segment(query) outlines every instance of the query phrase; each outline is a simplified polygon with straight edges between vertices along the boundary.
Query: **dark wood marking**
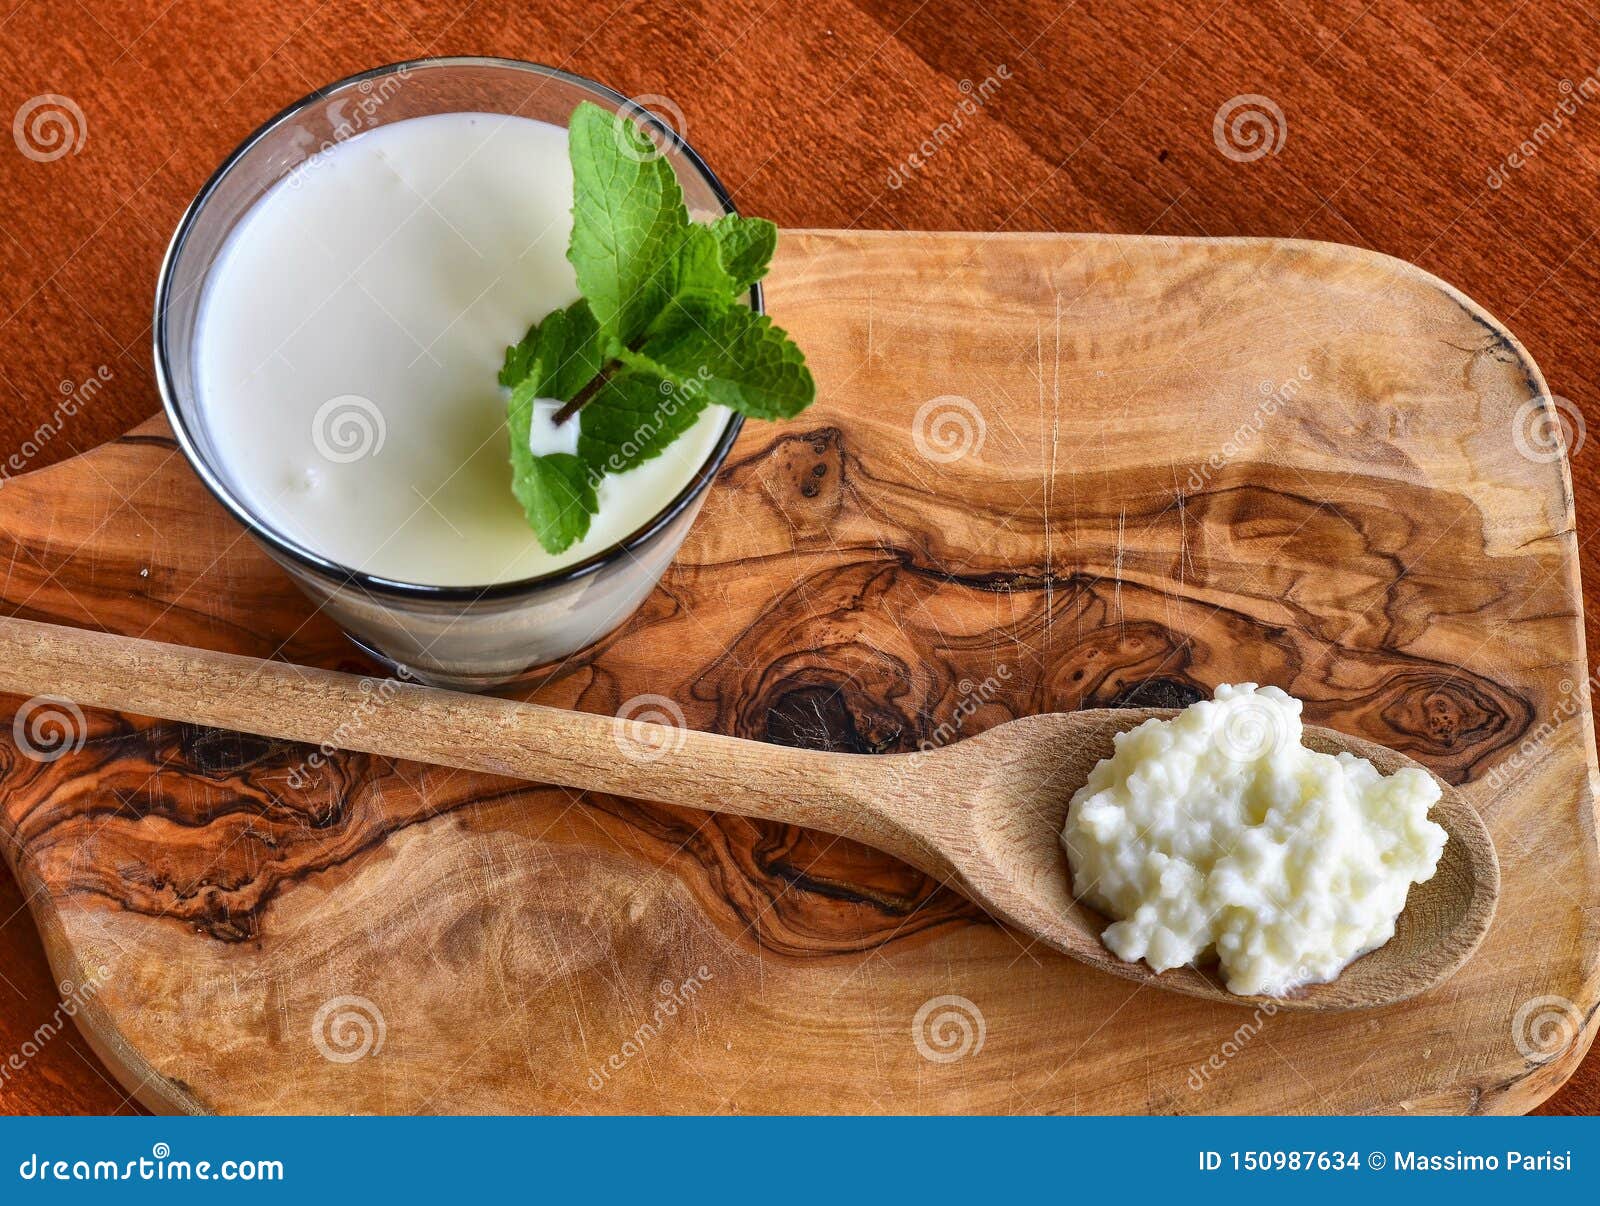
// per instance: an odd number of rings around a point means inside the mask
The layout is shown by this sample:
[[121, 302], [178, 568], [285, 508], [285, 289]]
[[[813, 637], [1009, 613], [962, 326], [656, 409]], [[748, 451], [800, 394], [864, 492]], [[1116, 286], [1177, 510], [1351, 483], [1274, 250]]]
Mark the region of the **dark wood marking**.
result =
[[[1383, 1071], [1351, 1079], [1370, 1051], [1370, 1020], [1276, 1018], [1273, 1042], [1315, 1085], [1283, 1084], [1263, 1063], [1192, 1093], [1183, 1077], [1239, 1024], [1230, 1010], [1127, 987], [1023, 946], [930, 878], [860, 845], [797, 829], [175, 725], [89, 712], [78, 752], [44, 763], [0, 742], [0, 834], [34, 901], [60, 975], [91, 959], [115, 968], [94, 1021], [155, 1102], [224, 1109], [419, 1108], [504, 1109], [597, 1108], [584, 1081], [639, 1025], [658, 983], [712, 970], [690, 1024], [663, 1030], [643, 1072], [607, 1082], [605, 1109], [720, 1109], [740, 1085], [739, 1108], [952, 1109], [1512, 1109], [1538, 1092], [1506, 1038], [1517, 1003], [1547, 992], [1590, 1006], [1596, 922], [1576, 906], [1597, 884], [1587, 709], [1564, 712], [1560, 679], [1583, 682], [1573, 541], [1560, 469], [1517, 456], [1509, 427], [1538, 374], [1476, 311], [1374, 257], [1282, 245], [818, 235], [788, 237], [770, 292], [773, 310], [809, 351], [822, 399], [799, 425], [749, 425], [663, 585], [622, 629], [530, 690], [540, 702], [610, 714], [646, 692], [676, 700], [689, 725], [792, 746], [869, 754], [918, 751], [1033, 713], [1105, 706], [1183, 706], [1225, 681], [1275, 682], [1305, 699], [1307, 720], [1401, 749], [1493, 809], [1505, 880], [1498, 928], [1447, 989], [1387, 1014]], [[74, 463], [10, 480], [0, 498], [8, 613], [376, 674], [215, 505], [155, 423]], [[981, 1007], [989, 1034], [980, 1059], [947, 1068], [919, 1057], [908, 1030], [920, 1004], [953, 993]], [[308, 1037], [317, 1008], [339, 994], [370, 998], [388, 1022], [384, 1055], [344, 1066], [321, 1059]], [[986, 425], [982, 448], [947, 463], [920, 456], [912, 432], [919, 407], [945, 394], [966, 398]], [[1257, 432], [1261, 383], [1303, 382]], [[1090, 1039], [1115, 1012], [1119, 1041]], [[1071, 1082], [1045, 1074], [1071, 1058]]]
[[[1391, 647], [1333, 649], [1349, 680], [1332, 692], [1305, 672], [1330, 656], [1299, 629], [1262, 622], [1239, 609], [1241, 586], [1228, 607], [1096, 572], [1085, 553], [1093, 548], [1080, 503], [1078, 553], [1059, 568], [1014, 571], [1002, 582], [965, 564], [919, 565], [912, 551], [880, 541], [868, 561], [843, 550], [772, 597], [745, 631], [703, 671], [691, 693], [712, 710], [694, 722], [777, 744], [873, 755], [930, 748], [1032, 712], [1111, 706], [1172, 706], [1210, 695], [1223, 665], [1263, 680], [1281, 684], [1308, 700], [1307, 721], [1355, 733], [1426, 760], [1454, 783], [1519, 740], [1532, 718], [1532, 705], [1479, 674], [1425, 662]], [[35, 773], [53, 786], [52, 807], [21, 828], [41, 867], [60, 865], [63, 888], [92, 893], [138, 912], [182, 920], [228, 942], [255, 938], [265, 908], [283, 886], [332, 867], [415, 821], [472, 803], [472, 789], [460, 777], [418, 767], [402, 772], [375, 759], [187, 726], [147, 725], [98, 716], [83, 755], [100, 760], [100, 770], [57, 787], [45, 766]], [[703, 816], [620, 804], [616, 812], [701, 864], [754, 941], [793, 953], [843, 953], [974, 913], [927, 883], [890, 892], [851, 880], [882, 859], [830, 839], [798, 864], [787, 852], [794, 839], [749, 821], [719, 822], [717, 843], [695, 841]], [[854, 464], [847, 439], [833, 429], [771, 438], [734, 468], [766, 496], [801, 505], [817, 470]], [[1188, 498], [1190, 516], [1227, 515], [1226, 533], [1297, 532], [1308, 523], [1305, 496], [1253, 487]], [[630, 630], [682, 627], [702, 590], [693, 570], [676, 576]], [[1374, 551], [1397, 543], [1401, 533], [1378, 508], [1344, 507], [1336, 531]], [[1133, 540], [1121, 515], [1123, 563], [1143, 561], [1167, 536], [1174, 507], [1149, 503]], [[1278, 569], [1313, 584], [1321, 561], [1310, 542]], [[1389, 573], [1381, 597], [1407, 588], [1399, 557], [1374, 552], [1372, 565]], [[864, 907], [890, 920], [918, 912], [915, 925], [873, 927], [835, 904]], [[584, 706], [617, 709], [624, 699], [619, 688], [585, 693]], [[840, 528], [856, 521], [854, 498], [828, 504]], [[714, 567], [718, 580], [745, 572], [736, 561]], [[75, 856], [86, 841], [106, 857], [86, 861]], [[431, 789], [434, 779], [457, 784], [442, 799]], [[1239, 571], [1209, 566], [1212, 583]]]

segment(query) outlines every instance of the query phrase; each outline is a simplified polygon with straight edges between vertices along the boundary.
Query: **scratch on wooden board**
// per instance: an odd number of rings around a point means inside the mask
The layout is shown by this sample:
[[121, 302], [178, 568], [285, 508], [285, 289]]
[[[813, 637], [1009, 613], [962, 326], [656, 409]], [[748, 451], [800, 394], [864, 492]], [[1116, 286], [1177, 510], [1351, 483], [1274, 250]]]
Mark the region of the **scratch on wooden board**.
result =
[[1122, 577], [1125, 552], [1126, 504], [1122, 504], [1119, 508], [1113, 564], [1113, 601], [1116, 614], [1119, 637], [1125, 634], [1125, 614], [1122, 601]]
[[[1053, 533], [1051, 527], [1056, 449], [1055, 438], [1055, 423], [1053, 419], [1049, 432], [1050, 444], [1048, 458], [1049, 463], [1044, 482], [1043, 527], [1044, 557], [1046, 591], [1042, 652], [1047, 660], [1051, 642], [1054, 610], [1052, 565]], [[1042, 331], [1036, 323], [1036, 358], [1038, 365], [1037, 377], [1041, 415], [1044, 407], [1044, 387]], [[1058, 406], [1058, 383], [1052, 410]], [[1059, 342], [1059, 295], [1057, 295], [1058, 316], [1057, 337]]]
[[1175, 499], [1179, 530], [1179, 546], [1176, 570], [1176, 582], [1181, 587], [1188, 583], [1188, 554], [1186, 516], [1186, 495], [1182, 486], [1177, 480], [1177, 467], [1175, 463], [1171, 467], [1175, 488]]
[[[1050, 432], [1050, 460], [1045, 515], [1046, 617], [1054, 616], [1053, 532], [1050, 525], [1054, 502], [1054, 496], [1059, 450], [1060, 424], [1061, 297], [1058, 289], [1053, 296], [1054, 358], [1052, 377], [1052, 418]], [[1045, 665], [1049, 666], [1051, 646], [1050, 631], [1047, 625], [1046, 639], [1042, 653]]]
[[[1183, 594], [1182, 590], [1193, 578], [1193, 565], [1187, 534], [1187, 497], [1184, 487], [1178, 480], [1178, 469], [1176, 463], [1171, 463], [1179, 525], [1179, 546], [1176, 570], [1176, 582], [1180, 590], [1176, 593]], [[1165, 611], [1170, 628], [1174, 618], [1174, 603], [1172, 594], [1167, 594], [1164, 598]]]

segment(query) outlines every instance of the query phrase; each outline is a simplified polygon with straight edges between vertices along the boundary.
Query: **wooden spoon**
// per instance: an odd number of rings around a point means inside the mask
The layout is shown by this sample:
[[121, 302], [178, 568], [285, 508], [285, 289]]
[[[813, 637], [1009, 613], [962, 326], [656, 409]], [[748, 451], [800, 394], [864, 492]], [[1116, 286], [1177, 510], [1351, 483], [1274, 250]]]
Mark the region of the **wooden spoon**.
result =
[[[1230, 995], [1208, 972], [1189, 966], [1160, 974], [1114, 957], [1099, 941], [1106, 920], [1076, 902], [1059, 838], [1069, 799], [1098, 760], [1112, 753], [1114, 734], [1172, 710], [1109, 709], [1026, 717], [930, 752], [879, 756], [813, 752], [678, 728], [397, 683], [374, 693], [372, 680], [335, 672], [15, 619], [0, 619], [0, 692], [64, 697], [78, 704], [513, 777], [805, 826], [860, 841], [896, 856], [945, 882], [1027, 936], [1106, 972], [1167, 990], [1236, 1003], [1263, 1003], [1270, 999]], [[1450, 835], [1436, 876], [1412, 890], [1392, 941], [1348, 967], [1333, 983], [1304, 988], [1276, 1008], [1343, 1009], [1389, 1004], [1416, 995], [1445, 980], [1472, 954], [1490, 925], [1500, 884], [1492, 838], [1470, 803], [1442, 782], [1442, 798], [1430, 814]], [[1325, 752], [1352, 751], [1386, 773], [1416, 762], [1383, 746], [1309, 726], [1306, 743]]]

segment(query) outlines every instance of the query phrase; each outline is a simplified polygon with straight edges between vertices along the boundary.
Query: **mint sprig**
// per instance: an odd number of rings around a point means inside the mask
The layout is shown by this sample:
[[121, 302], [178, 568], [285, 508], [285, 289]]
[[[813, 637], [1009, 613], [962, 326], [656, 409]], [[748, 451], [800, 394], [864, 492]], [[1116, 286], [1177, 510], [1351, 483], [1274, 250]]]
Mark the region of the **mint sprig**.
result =
[[773, 223], [764, 219], [743, 218], [736, 215], [728, 215], [714, 222], [711, 228], [719, 243], [724, 267], [734, 279], [735, 289], [745, 291], [765, 274], [776, 245], [777, 229]]
[[[770, 221], [728, 215], [707, 226], [692, 222], [671, 165], [634, 124], [585, 101], [575, 110], [568, 130], [575, 194], [569, 252], [582, 298], [536, 324], [508, 351], [498, 380], [507, 389], [513, 489], [542, 548], [558, 554], [586, 535], [598, 505], [597, 485], [606, 474], [624, 472], [654, 457], [692, 427], [706, 405], [719, 404], [755, 419], [791, 418], [814, 400], [816, 387], [800, 350], [783, 331], [743, 302], [752, 284], [765, 274], [776, 245], [777, 229]], [[533, 454], [530, 437], [535, 399], [564, 402], [556, 422], [578, 422], [577, 453]]]
[[582, 412], [577, 454], [590, 466], [603, 466], [606, 472], [621, 473], [658, 455], [697, 421], [705, 405], [705, 395], [688, 391], [674, 397], [674, 383], [643, 372], [626, 372], [606, 380]]

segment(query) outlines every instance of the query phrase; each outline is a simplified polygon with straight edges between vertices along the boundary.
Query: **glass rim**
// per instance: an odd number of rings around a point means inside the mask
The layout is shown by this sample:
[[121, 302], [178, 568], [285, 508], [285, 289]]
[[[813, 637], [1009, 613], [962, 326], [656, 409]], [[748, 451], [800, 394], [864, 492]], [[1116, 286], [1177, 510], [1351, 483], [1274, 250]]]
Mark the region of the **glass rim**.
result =
[[[368, 593], [439, 602], [475, 602], [509, 598], [580, 579], [620, 560], [650, 540], [703, 494], [720, 469], [743, 426], [744, 416], [732, 411], [716, 444], [683, 489], [650, 520], [613, 544], [576, 563], [525, 578], [479, 586], [441, 585], [410, 582], [374, 574], [331, 560], [280, 533], [250, 509], [207, 462], [177, 403], [167, 346], [167, 320], [176, 265], [205, 206], [238, 163], [269, 133], [307, 108], [341, 90], [373, 80], [418, 69], [449, 67], [482, 67], [506, 69], [561, 81], [587, 91], [647, 126], [703, 179], [728, 215], [739, 212], [721, 181], [692, 147], [670, 125], [617, 90], [589, 78], [541, 63], [495, 56], [431, 56], [387, 64], [346, 76], [304, 95], [262, 122], [225, 157], [183, 212], [163, 259], [156, 288], [152, 356], [164, 412], [182, 453], [210, 494], [255, 537], [293, 562], [342, 586], [356, 585]], [[764, 313], [764, 297], [759, 281], [750, 288], [750, 304], [757, 314]]]

